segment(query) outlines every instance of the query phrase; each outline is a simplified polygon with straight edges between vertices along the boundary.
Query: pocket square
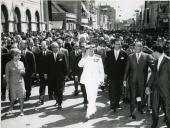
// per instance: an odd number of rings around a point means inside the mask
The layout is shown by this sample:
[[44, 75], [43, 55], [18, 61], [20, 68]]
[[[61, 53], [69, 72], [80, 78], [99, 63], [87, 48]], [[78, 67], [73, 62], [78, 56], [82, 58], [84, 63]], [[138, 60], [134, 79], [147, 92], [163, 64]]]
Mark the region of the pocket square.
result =
[[124, 59], [124, 57], [121, 57], [121, 59]]
[[59, 61], [62, 61], [62, 59], [59, 59]]

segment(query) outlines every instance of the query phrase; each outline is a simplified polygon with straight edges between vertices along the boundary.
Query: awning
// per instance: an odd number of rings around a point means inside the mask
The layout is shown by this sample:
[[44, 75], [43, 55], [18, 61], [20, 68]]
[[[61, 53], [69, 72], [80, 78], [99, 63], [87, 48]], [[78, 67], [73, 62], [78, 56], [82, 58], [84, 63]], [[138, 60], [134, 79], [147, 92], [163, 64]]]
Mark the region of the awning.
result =
[[80, 26], [90, 29], [91, 29], [93, 28], [87, 25], [83, 25], [83, 24]]
[[126, 27], [130, 27], [131, 24], [125, 24], [122, 26]]
[[52, 22], [51, 28], [58, 29], [62, 29], [63, 25], [63, 21], [52, 21], [51, 24]]
[[53, 10], [54, 11], [58, 13], [65, 13], [65, 12], [59, 5], [54, 2], [51, 2]]
[[92, 14], [86, 9], [85, 5], [81, 2], [82, 7], [88, 15]]

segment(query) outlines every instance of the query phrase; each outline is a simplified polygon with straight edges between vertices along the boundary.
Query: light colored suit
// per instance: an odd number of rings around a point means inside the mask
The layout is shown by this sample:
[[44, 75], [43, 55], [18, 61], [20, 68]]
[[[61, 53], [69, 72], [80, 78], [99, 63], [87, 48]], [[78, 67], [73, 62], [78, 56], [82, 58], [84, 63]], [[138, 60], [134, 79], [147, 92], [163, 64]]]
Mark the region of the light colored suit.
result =
[[87, 95], [88, 105], [86, 116], [88, 118], [93, 114], [96, 112], [96, 104], [95, 106], [97, 96], [98, 88], [101, 82], [104, 82], [104, 70], [102, 60], [100, 56], [98, 55], [93, 55], [92, 57], [88, 56], [87, 58], [82, 58], [79, 62], [79, 67], [83, 67], [83, 71], [80, 79], [80, 83], [85, 84], [86, 91]]

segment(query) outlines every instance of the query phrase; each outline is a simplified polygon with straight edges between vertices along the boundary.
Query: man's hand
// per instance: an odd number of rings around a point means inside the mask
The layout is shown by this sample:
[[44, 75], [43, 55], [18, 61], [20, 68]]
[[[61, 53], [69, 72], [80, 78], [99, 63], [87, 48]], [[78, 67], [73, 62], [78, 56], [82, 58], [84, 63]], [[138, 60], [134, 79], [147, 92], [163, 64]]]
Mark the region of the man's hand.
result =
[[37, 78], [39, 78], [39, 74], [37, 72], [36, 77]]
[[47, 79], [47, 74], [44, 74], [44, 79]]
[[6, 75], [3, 75], [3, 79], [6, 80]]
[[69, 78], [67, 74], [65, 77], [65, 81], [67, 81]]
[[151, 93], [151, 89], [148, 87], [146, 87], [145, 91], [146, 95], [152, 94]]
[[126, 87], [127, 85], [127, 81], [123, 81], [123, 86]]
[[104, 80], [107, 80], [107, 76], [108, 77], [106, 73], [104, 76]]

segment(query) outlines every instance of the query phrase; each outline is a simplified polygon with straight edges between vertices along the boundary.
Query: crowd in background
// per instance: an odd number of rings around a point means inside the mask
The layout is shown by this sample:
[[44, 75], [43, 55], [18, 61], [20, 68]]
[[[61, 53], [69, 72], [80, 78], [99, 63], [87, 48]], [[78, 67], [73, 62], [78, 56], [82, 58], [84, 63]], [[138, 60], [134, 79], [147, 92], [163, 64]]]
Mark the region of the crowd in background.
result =
[[[49, 100], [56, 99], [56, 106], [61, 109], [63, 93], [66, 81], [74, 80], [74, 85], [75, 89], [74, 94], [76, 97], [79, 93], [78, 87], [80, 84], [84, 100], [84, 106], [87, 107], [88, 102], [87, 97], [86, 90], [83, 84], [79, 83], [81, 75], [83, 69], [77, 66], [82, 56], [82, 53], [86, 51], [88, 45], [93, 46], [94, 53], [100, 56], [102, 60], [106, 76], [104, 83], [99, 86], [104, 91], [108, 89], [112, 90], [119, 90], [120, 94], [115, 96], [111, 95], [116, 91], [109, 91], [109, 96], [111, 104], [111, 109], [115, 110], [119, 107], [119, 100], [123, 97], [123, 102], [129, 102], [132, 108], [131, 113], [132, 118], [137, 118], [133, 115], [135, 100], [132, 104], [132, 99], [131, 99], [129, 85], [124, 88], [114, 88], [110, 89], [109, 84], [119, 84], [120, 81], [123, 85], [123, 78], [119, 81], [113, 77], [113, 79], [109, 79], [110, 70], [114, 70], [110, 67], [111, 61], [109, 61], [110, 51], [114, 49], [118, 45], [120, 45], [117, 50], [121, 50], [127, 54], [127, 62], [130, 55], [134, 53], [135, 47], [142, 47], [142, 52], [152, 55], [152, 46], [156, 44], [162, 46], [164, 53], [168, 56], [170, 56], [170, 39], [161, 35], [153, 36], [137, 32], [119, 31], [90, 30], [73, 31], [59, 30], [54, 30], [49, 31], [21, 33], [20, 34], [14, 33], [2, 33], [1, 36], [2, 45], [1, 46], [1, 99], [4, 100], [6, 99], [6, 87], [8, 87], [6, 81], [6, 68], [6, 64], [14, 58], [16, 57], [10, 54], [17, 51], [13, 49], [19, 49], [21, 54], [20, 61], [22, 61], [24, 65], [25, 69], [23, 77], [25, 85], [26, 94], [25, 95], [25, 101], [28, 101], [31, 95], [31, 90], [32, 86], [38, 84], [40, 85], [39, 94], [39, 103], [44, 105], [45, 90], [45, 86], [48, 85], [48, 92]], [[145, 96], [142, 92], [142, 96], [146, 101], [141, 105], [145, 106], [147, 104], [150, 112], [151, 108], [149, 94]], [[122, 68], [113, 69], [118, 72], [117, 73], [122, 72], [121, 77], [126, 73], [126, 65]], [[16, 100], [16, 95], [11, 95], [9, 100]], [[116, 104], [111, 102], [114, 97], [117, 101], [113, 100]], [[55, 58], [57, 63], [53, 62], [53, 57]], [[24, 96], [20, 96], [17, 98], [24, 98]], [[151, 73], [148, 68], [147, 73]], [[140, 110], [142, 114], [143, 113], [141, 108]], [[13, 106], [14, 102], [10, 105]], [[122, 57], [126, 58], [126, 55]], [[114, 43], [117, 42], [118, 44]], [[113, 76], [114, 74], [110, 75]]]

